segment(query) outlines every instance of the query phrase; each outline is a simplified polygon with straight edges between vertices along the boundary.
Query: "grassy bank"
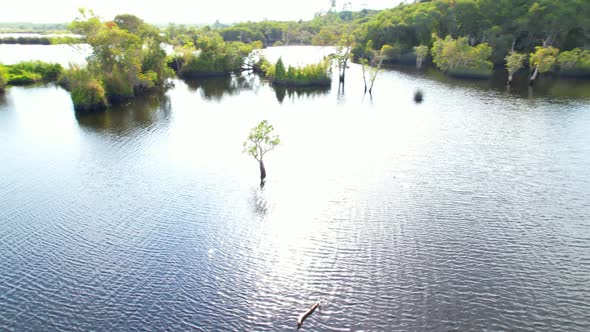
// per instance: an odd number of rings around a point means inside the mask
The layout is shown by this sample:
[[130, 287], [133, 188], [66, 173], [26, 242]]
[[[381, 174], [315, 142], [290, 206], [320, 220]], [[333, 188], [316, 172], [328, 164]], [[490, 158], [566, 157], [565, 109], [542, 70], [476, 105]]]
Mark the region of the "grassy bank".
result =
[[63, 71], [63, 67], [58, 64], [54, 64], [37, 61], [29, 61], [11, 65], [0, 65], [0, 69], [5, 73], [5, 77], [6, 85], [18, 85], [31, 84], [41, 82], [52, 82], [57, 80]]

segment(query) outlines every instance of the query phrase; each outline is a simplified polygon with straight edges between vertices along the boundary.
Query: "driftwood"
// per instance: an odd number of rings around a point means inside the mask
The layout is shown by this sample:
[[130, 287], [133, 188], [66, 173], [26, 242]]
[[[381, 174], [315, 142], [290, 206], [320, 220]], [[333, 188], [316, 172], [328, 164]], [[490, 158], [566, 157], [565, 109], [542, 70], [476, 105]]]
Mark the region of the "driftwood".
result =
[[306, 312], [299, 316], [298, 320], [297, 321], [297, 325], [298, 329], [302, 326], [303, 322], [319, 307], [320, 307], [320, 301], [318, 301]]

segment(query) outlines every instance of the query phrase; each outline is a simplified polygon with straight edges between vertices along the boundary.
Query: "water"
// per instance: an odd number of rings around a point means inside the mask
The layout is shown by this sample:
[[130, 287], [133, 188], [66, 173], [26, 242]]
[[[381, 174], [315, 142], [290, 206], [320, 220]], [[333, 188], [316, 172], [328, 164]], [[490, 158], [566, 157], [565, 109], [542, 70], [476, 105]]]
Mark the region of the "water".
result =
[[71, 63], [78, 64], [85, 64], [87, 56], [91, 54], [91, 49], [89, 45], [85, 44], [81, 44], [69, 45], [65, 44], [51, 45], [37, 45], [5, 44], [0, 44], [0, 64], [13, 64], [24, 61], [40, 60], [51, 63], [58, 63], [66, 67]]
[[[351, 65], [343, 95], [336, 85], [326, 91], [277, 91], [255, 76], [177, 83], [166, 95], [144, 98], [102, 113], [75, 114], [68, 93], [54, 86], [10, 87], [0, 103], [0, 331], [86, 330], [295, 330], [296, 317], [319, 299], [324, 305], [305, 322], [301, 330], [347, 331], [472, 330], [586, 331], [590, 329], [590, 131], [590, 105], [587, 100], [535, 90], [532, 95], [453, 80], [395, 70], [383, 72], [375, 84], [373, 99], [362, 94], [359, 66]], [[273, 124], [283, 143], [266, 157], [268, 176], [265, 189], [260, 191], [257, 162], [240, 152], [249, 129], [264, 118]], [[411, 97], [416, 87], [424, 90], [425, 103], [414, 104]], [[286, 53], [317, 56], [317, 50], [289, 48]]]

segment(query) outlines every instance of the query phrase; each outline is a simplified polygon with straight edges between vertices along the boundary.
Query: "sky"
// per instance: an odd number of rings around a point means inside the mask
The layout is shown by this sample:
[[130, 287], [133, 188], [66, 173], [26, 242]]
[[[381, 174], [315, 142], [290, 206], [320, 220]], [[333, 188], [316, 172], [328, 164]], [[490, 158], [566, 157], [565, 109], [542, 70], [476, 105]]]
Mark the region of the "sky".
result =
[[[0, 22], [62, 23], [71, 21], [76, 18], [80, 7], [91, 9], [97, 14], [105, 19], [111, 19], [117, 14], [128, 13], [136, 15], [148, 22], [158, 24], [173, 22], [178, 23], [212, 23], [218, 20], [223, 23], [228, 23], [248, 21], [259, 21], [264, 19], [281, 20], [304, 20], [311, 19], [318, 11], [327, 10], [330, 6], [330, 1], [326, 0], [214, 0], [203, 1], [171, 0], [160, 1], [136, 0], [4, 0], [0, 14]], [[337, 0], [337, 9], [341, 10], [345, 3], [349, 2], [351, 10], [392, 8], [403, 0]]]

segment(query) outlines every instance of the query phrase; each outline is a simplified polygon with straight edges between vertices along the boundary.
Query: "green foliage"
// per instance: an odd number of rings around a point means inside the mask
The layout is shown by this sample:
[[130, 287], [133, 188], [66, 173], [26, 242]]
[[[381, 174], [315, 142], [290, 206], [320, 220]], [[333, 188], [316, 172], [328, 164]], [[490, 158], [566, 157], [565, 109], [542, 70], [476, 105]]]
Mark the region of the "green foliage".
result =
[[64, 71], [58, 82], [71, 92], [71, 96], [75, 110], [97, 110], [105, 108], [107, 105], [107, 100], [105, 91], [101, 82], [95, 78], [93, 74], [87, 68], [83, 68], [77, 65], [72, 65], [69, 70]]
[[[362, 73], [364, 83], [365, 87], [365, 93], [367, 90], [367, 86], [370, 94], [372, 94], [372, 89], [378, 74], [380, 72], [382, 65], [385, 60], [388, 60], [388, 56], [394, 56], [398, 53], [392, 53], [394, 52], [389, 45], [384, 45], [379, 52], [373, 51], [369, 61], [367, 58], [361, 59]], [[370, 48], [372, 44], [371, 40], [367, 45], [367, 48]]]
[[429, 51], [428, 47], [424, 45], [414, 46], [414, 51], [416, 55], [417, 61], [417, 63], [421, 63], [428, 55]]
[[7, 83], [16, 85], [36, 83], [41, 81], [46, 82], [56, 81], [63, 70], [62, 66], [58, 64], [54, 64], [37, 61], [29, 61], [11, 65], [5, 65]]
[[262, 47], [261, 42], [254, 42], [250, 44], [246, 44], [242, 42], [225, 42], [219, 34], [214, 32], [209, 32], [198, 37], [196, 48], [190, 42], [181, 47], [177, 47], [175, 57], [168, 62], [172, 64], [171, 68], [176, 68], [180, 76], [185, 77], [196, 77], [225, 75], [242, 69], [249, 54], [255, 50]]
[[272, 131], [274, 130], [273, 126], [269, 124], [267, 120], [262, 120], [257, 126], [252, 128], [247, 139], [243, 144], [243, 152], [247, 153], [260, 162], [262, 161], [265, 154], [269, 151], [273, 150], [276, 146], [280, 144], [280, 138], [276, 135], [272, 135]]
[[470, 73], [475, 73], [479, 76], [484, 73], [490, 73], [492, 68], [492, 62], [489, 60], [492, 53], [491, 47], [484, 43], [476, 46], [469, 46], [467, 39], [464, 37], [455, 39], [448, 35], [444, 40], [434, 36], [435, 41], [432, 48], [431, 53], [435, 64], [440, 69], [451, 74], [458, 74], [461, 76], [466, 76]]
[[545, 47], [535, 46], [535, 52], [530, 54], [530, 61], [531, 65], [537, 67], [539, 73], [544, 73], [550, 71], [555, 64], [557, 60], [558, 52], [559, 54], [559, 49], [549, 46]]
[[[133, 98], [134, 94], [134, 83], [133, 79], [129, 77], [127, 73], [121, 69], [115, 68], [111, 72], [105, 73], [102, 77], [104, 89], [107, 97], [109, 101], [113, 102], [120, 101]], [[137, 78], [138, 84], [140, 80], [140, 74]]]
[[14, 74], [12, 73], [8, 75], [8, 83], [12, 85], [23, 85], [37, 83], [42, 81], [42, 76], [40, 75], [41, 74], [24, 71]]
[[557, 62], [559, 66], [561, 71], [573, 75], [590, 75], [590, 50], [582, 50], [578, 48], [573, 49], [573, 50], [560, 53], [557, 58]]
[[384, 56], [385, 60], [392, 62], [399, 60], [402, 50], [398, 45], [394, 45], [384, 44], [380, 49], [380, 53]]
[[[94, 91], [90, 96], [100, 96], [100, 91], [104, 91], [108, 100], [113, 101], [128, 99], [139, 93], [159, 87], [163, 87], [166, 79], [171, 76], [171, 71], [167, 64], [167, 56], [161, 45], [164, 41], [158, 29], [146, 23], [138, 17], [126, 14], [116, 16], [114, 21], [102, 22], [92, 11], [80, 10], [81, 17], [72, 22], [69, 27], [73, 32], [83, 35], [86, 41], [93, 49], [92, 55], [87, 59], [88, 65], [88, 71], [93, 79], [91, 83], [80, 84], [80, 89]], [[95, 84], [102, 84], [102, 90], [95, 90]], [[68, 84], [69, 79], [65, 78], [64, 84]], [[73, 70], [65, 76], [72, 76]], [[91, 82], [87, 78], [84, 82]]]
[[527, 55], [513, 51], [508, 55], [507, 55], [505, 59], [506, 61], [506, 68], [510, 76], [511, 75], [512, 75], [518, 71], [523, 68], [525, 60], [527, 59]]
[[4, 66], [0, 65], [0, 92], [4, 90], [6, 85], [7, 85], [8, 80], [8, 76], [6, 72], [6, 70]]
[[335, 45], [339, 39], [339, 37], [337, 33], [332, 31], [332, 29], [324, 28], [312, 38], [312, 44], [315, 45]]
[[285, 80], [287, 76], [287, 72], [281, 57], [280, 57], [275, 65], [274, 74], [274, 79], [280, 81], [281, 81]]
[[96, 110], [105, 108], [107, 106], [105, 92], [100, 82], [94, 79], [75, 86], [71, 91], [71, 96], [75, 109], [83, 111], [88, 110]]
[[266, 20], [258, 22], [246, 22], [238, 23], [229, 27], [220, 25], [216, 26], [196, 27], [170, 24], [166, 29], [166, 34], [172, 45], [183, 45], [190, 41], [195, 43], [198, 36], [211, 30], [219, 32], [225, 41], [239, 41], [249, 43], [255, 41], [260, 41], [265, 45], [307, 45], [311, 44], [318, 45], [335, 45], [343, 36], [347, 35], [363, 22], [378, 12], [371, 10], [364, 10], [357, 12], [346, 11], [338, 12], [327, 12], [318, 14], [310, 21], [285, 22]]
[[[400, 62], [408, 53], [414, 55], [413, 48], [420, 45], [432, 47], [433, 42], [432, 33], [439, 36], [466, 37], [468, 46], [475, 46], [485, 42], [492, 48], [491, 61], [497, 64], [503, 63], [508, 51], [513, 49], [521, 53], [533, 52], [540, 43], [566, 50], [588, 47], [590, 36], [590, 2], [586, 0], [416, 0], [403, 3], [393, 8], [380, 11], [363, 10], [358, 12], [352, 12], [347, 10], [318, 13], [309, 21], [290, 22], [268, 21], [239, 23], [230, 27], [223, 27], [218, 30], [226, 41], [239, 41], [248, 42], [260, 39], [266, 46], [280, 42], [285, 45], [296, 44], [336, 45], [343, 37], [352, 33], [355, 37], [356, 45], [352, 51], [354, 59], [369, 58], [371, 54], [364, 46], [371, 40], [373, 44], [370, 50], [380, 50], [383, 45], [391, 45], [400, 48]], [[211, 29], [180, 26], [171, 26], [166, 30], [175, 45], [182, 45], [188, 41], [195, 43], [199, 35]]]
[[301, 67], [296, 67], [290, 66], [286, 69], [281, 57], [273, 67], [266, 59], [262, 58], [256, 67], [259, 68], [261, 73], [272, 80], [273, 83], [278, 85], [298, 87], [313, 86], [329, 86], [331, 83], [330, 63], [328, 59], [316, 64], [311, 64]]
[[80, 38], [69, 36], [61, 36], [59, 37], [53, 37], [49, 38], [50, 44], [54, 45], [63, 44], [73, 45], [74, 44], [80, 44], [85, 42], [84, 38]]
[[[590, 0], [570, 0], [564, 1], [544, 0], [431, 0], [429, 1], [417, 1], [381, 11], [371, 16], [356, 29], [357, 42], [364, 44], [371, 39], [374, 43], [374, 48], [378, 49], [385, 44], [400, 45], [404, 51], [418, 45], [432, 45], [432, 34], [443, 36], [450, 35], [454, 38], [465, 36], [470, 46], [486, 42], [493, 48], [492, 59], [495, 63], [502, 63], [508, 50], [513, 48], [524, 53], [532, 52], [540, 40], [551, 46], [569, 49], [586, 46], [590, 35]], [[363, 57], [355, 52], [355, 58]]]

